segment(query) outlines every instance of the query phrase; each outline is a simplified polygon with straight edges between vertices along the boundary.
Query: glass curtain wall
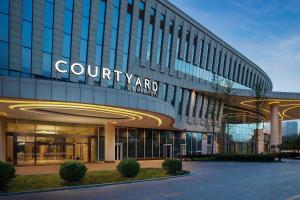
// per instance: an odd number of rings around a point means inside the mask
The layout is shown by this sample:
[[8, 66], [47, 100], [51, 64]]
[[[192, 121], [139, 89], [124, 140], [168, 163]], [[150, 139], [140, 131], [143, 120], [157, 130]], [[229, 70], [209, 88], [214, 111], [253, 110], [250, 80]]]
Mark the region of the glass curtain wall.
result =
[[18, 165], [29, 165], [58, 164], [63, 162], [66, 160], [77, 160], [81, 162], [96, 162], [104, 159], [104, 128], [96, 125], [76, 124], [49, 122], [22, 120], [14, 120], [12, 119], [7, 121], [7, 128], [6, 132], [7, 138], [7, 159], [8, 161]]

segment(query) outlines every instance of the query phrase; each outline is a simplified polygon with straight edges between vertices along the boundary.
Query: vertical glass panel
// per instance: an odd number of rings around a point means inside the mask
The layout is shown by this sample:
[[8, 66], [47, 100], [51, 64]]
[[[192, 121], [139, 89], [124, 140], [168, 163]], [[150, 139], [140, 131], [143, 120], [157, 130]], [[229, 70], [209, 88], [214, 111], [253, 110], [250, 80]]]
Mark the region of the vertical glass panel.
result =
[[137, 157], [140, 158], [144, 158], [144, 154], [145, 140], [145, 134], [144, 129], [137, 129]]
[[83, 16], [85, 17], [89, 17], [90, 9], [90, 0], [84, 0], [83, 3]]
[[23, 19], [27, 20], [28, 21], [32, 22], [32, 0], [23, 0], [22, 7], [22, 11]]
[[120, 128], [119, 131], [119, 143], [122, 143], [123, 153], [123, 158], [127, 158], [127, 128]]
[[45, 9], [44, 13], [45, 11], [44, 18], [44, 26], [45, 26], [49, 28], [53, 28], [53, 6], [54, 8], [53, 4], [46, 2], [45, 5]]
[[52, 29], [46, 28], [44, 28], [44, 39], [43, 50], [48, 53], [51, 53], [52, 51]]
[[0, 12], [7, 14], [9, 13], [9, 0], [1, 0], [0, 7]]
[[8, 43], [0, 41], [0, 53], [1, 51], [0, 56], [0, 68], [4, 69], [8, 69]]
[[65, 8], [71, 11], [73, 10], [73, 0], [65, 0]]
[[81, 32], [82, 30], [81, 34], [82, 32], [81, 37], [82, 39], [86, 39], [86, 40], [88, 39], [89, 25], [89, 18], [83, 17], [82, 22], [82, 28]]
[[137, 129], [128, 129], [128, 157], [131, 158], [136, 158], [136, 150], [137, 134]]
[[51, 73], [51, 54], [47, 53], [43, 53], [43, 75], [49, 77], [50, 77]]
[[22, 72], [30, 73], [31, 71], [31, 49], [23, 47], [22, 50]]
[[64, 33], [71, 34], [72, 30], [72, 12], [68, 10], [65, 10], [64, 15]]
[[[8, 20], [8, 15], [0, 13], [0, 25], [1, 23], [0, 39], [1, 41], [5, 41], [8, 42], [8, 34], [9, 30], [8, 32], [9, 27]], [[1, 3], [2, 5], [2, 2]]]
[[167, 136], [166, 131], [160, 131], [160, 157], [163, 157], [164, 155], [164, 144], [166, 144], [166, 142]]
[[22, 44], [23, 46], [31, 48], [31, 44], [32, 32], [32, 23], [25, 21], [23, 21], [22, 24]]
[[147, 158], [151, 158], [152, 156], [152, 131], [151, 129], [147, 129], [145, 130], [146, 134], [145, 149], [145, 153], [146, 153], [145, 157]]
[[86, 62], [87, 54], [87, 41], [85, 40], [81, 40], [80, 49], [80, 61], [82, 62]]
[[158, 158], [160, 154], [159, 151], [160, 147], [158, 146], [160, 146], [159, 141], [159, 131], [157, 130], [152, 130], [153, 136], [153, 157]]
[[63, 56], [69, 58], [70, 56], [70, 50], [71, 40], [71, 36], [66, 34], [64, 34], [63, 43]]

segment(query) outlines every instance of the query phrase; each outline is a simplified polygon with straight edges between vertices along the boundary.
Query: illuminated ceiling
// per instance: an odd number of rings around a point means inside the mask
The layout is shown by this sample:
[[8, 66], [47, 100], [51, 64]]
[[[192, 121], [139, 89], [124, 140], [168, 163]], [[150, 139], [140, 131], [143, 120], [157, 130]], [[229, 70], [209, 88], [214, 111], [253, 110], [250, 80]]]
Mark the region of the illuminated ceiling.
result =
[[5, 117], [22, 119], [39, 120], [59, 122], [79, 123], [96, 124], [112, 123], [118, 126], [134, 127], [153, 128], [161, 128], [170, 129], [173, 124], [173, 119], [164, 115], [147, 111], [136, 110], [134, 109], [122, 108], [110, 106], [65, 102], [43, 101], [38, 101], [14, 99], [0, 99], [0, 115]]

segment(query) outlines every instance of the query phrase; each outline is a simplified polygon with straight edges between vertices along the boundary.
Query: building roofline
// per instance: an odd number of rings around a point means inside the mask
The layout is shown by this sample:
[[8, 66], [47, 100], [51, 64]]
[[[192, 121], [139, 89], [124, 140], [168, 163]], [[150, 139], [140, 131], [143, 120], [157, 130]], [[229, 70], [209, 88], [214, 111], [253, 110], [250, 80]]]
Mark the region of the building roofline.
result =
[[239, 56], [245, 61], [264, 75], [270, 83], [271, 85], [271, 89], [273, 88], [273, 84], [270, 78], [265, 71], [264, 71], [256, 64], [244, 55], [238, 51], [211, 31], [207, 28], [194, 19], [175, 5], [168, 0], [158, 0], [160, 3], [167, 7], [178, 15], [187, 20], [193, 25], [198, 28], [210, 37], [220, 44], [224, 46]]

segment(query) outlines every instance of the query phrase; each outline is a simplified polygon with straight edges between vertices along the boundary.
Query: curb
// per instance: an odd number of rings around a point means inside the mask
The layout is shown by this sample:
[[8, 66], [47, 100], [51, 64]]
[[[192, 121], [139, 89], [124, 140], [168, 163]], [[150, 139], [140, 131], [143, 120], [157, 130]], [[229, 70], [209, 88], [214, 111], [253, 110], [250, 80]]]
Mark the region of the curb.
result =
[[189, 171], [189, 173], [182, 175], [172, 176], [157, 178], [144, 179], [140, 180], [135, 180], [119, 182], [109, 183], [95, 184], [76, 186], [70, 186], [58, 188], [47, 189], [35, 190], [20, 192], [1, 193], [0, 192], [0, 197], [3, 196], [13, 196], [17, 195], [30, 194], [46, 192], [58, 191], [67, 190], [71, 190], [88, 188], [99, 187], [110, 186], [127, 184], [134, 183], [138, 183], [154, 181], [162, 180], [173, 179], [182, 177], [189, 176], [193, 175], [195, 173], [193, 171]]

